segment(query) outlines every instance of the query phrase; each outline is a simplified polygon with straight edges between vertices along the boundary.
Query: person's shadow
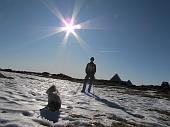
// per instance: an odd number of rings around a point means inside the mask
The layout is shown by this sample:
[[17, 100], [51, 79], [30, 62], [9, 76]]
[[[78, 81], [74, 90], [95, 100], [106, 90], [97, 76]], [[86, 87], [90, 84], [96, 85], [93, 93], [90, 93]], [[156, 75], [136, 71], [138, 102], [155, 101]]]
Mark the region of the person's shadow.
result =
[[57, 111], [53, 112], [47, 109], [49, 108], [45, 107], [42, 109], [40, 109], [40, 115], [41, 117], [46, 119], [50, 121], [53, 121], [55, 123], [56, 121], [57, 123], [60, 116], [60, 111]]
[[133, 117], [137, 117], [137, 114], [134, 114], [128, 111], [127, 110], [127, 109], [123, 107], [118, 104], [115, 103], [111, 101], [106, 100], [108, 99], [101, 98], [98, 96], [92, 93], [84, 93], [88, 96], [96, 98], [94, 99], [100, 102], [105, 104], [107, 106], [111, 108], [116, 108], [121, 110], [125, 112], [130, 115], [135, 116]]

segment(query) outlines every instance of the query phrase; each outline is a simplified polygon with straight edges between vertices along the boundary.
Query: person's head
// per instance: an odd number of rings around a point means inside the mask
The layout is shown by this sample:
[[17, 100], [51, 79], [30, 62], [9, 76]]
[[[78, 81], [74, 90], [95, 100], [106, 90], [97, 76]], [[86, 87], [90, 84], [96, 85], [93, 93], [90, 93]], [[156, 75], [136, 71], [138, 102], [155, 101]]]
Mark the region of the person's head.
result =
[[94, 57], [91, 57], [90, 60], [92, 63], [94, 61]]

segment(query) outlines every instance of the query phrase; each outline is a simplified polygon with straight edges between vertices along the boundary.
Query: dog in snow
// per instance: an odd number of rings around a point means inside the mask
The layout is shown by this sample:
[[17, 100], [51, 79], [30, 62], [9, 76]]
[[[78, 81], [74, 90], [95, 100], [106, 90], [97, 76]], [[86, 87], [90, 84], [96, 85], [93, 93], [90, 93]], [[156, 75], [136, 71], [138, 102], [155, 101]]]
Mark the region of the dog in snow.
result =
[[48, 96], [48, 103], [47, 108], [51, 111], [59, 111], [59, 110], [61, 107], [61, 101], [58, 90], [57, 90], [55, 85], [52, 85], [46, 92]]

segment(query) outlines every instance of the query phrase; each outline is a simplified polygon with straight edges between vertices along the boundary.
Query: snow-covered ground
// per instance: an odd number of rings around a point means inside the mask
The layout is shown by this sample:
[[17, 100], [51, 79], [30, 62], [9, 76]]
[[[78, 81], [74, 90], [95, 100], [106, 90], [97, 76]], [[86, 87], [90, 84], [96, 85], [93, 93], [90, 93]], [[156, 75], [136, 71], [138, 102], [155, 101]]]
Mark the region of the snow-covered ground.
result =
[[[86, 94], [79, 92], [83, 84], [68, 81], [34, 76], [14, 73], [0, 72], [4, 75], [8, 77], [12, 77], [15, 79], [0, 78], [0, 127], [41, 127], [45, 126], [66, 127], [87, 127], [94, 126], [98, 127], [109, 126], [126, 126], [130, 127], [137, 126], [144, 127], [142, 126], [155, 127], [166, 127], [170, 126], [170, 103], [169, 99], [149, 97], [133, 94], [127, 94], [133, 92], [136, 90], [125, 92], [123, 92], [129, 88], [105, 87], [95, 87], [94, 94]], [[46, 91], [51, 85], [55, 85], [59, 91], [61, 96], [62, 104], [59, 117], [58, 122], [54, 123], [45, 119], [41, 117], [40, 113], [40, 109], [44, 108], [47, 104], [47, 98]], [[75, 91], [81, 86], [77, 93]], [[151, 90], [150, 95], [154, 94]]]

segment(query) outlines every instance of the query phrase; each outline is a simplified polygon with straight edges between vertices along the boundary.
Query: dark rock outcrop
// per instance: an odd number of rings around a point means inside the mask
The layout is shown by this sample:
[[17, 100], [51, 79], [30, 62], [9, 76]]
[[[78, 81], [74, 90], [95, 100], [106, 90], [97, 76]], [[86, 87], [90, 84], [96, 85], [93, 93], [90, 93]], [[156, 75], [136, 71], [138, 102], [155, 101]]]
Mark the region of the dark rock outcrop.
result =
[[120, 75], [116, 74], [109, 80], [113, 82], [121, 83], [122, 81], [119, 76]]
[[165, 89], [169, 89], [170, 87], [169, 83], [164, 81], [163, 81], [161, 85], [162, 88]]
[[44, 77], [49, 77], [50, 73], [46, 72], [43, 72], [42, 75]]
[[133, 85], [131, 81], [129, 80], [125, 83], [129, 86], [132, 86]]
[[169, 94], [170, 92], [170, 84], [167, 82], [163, 81], [161, 85], [160, 93], [161, 92], [165, 94]]
[[67, 80], [73, 80], [73, 78], [64, 74], [60, 73], [61, 74], [51, 74], [51, 76], [49, 77], [53, 78]]

